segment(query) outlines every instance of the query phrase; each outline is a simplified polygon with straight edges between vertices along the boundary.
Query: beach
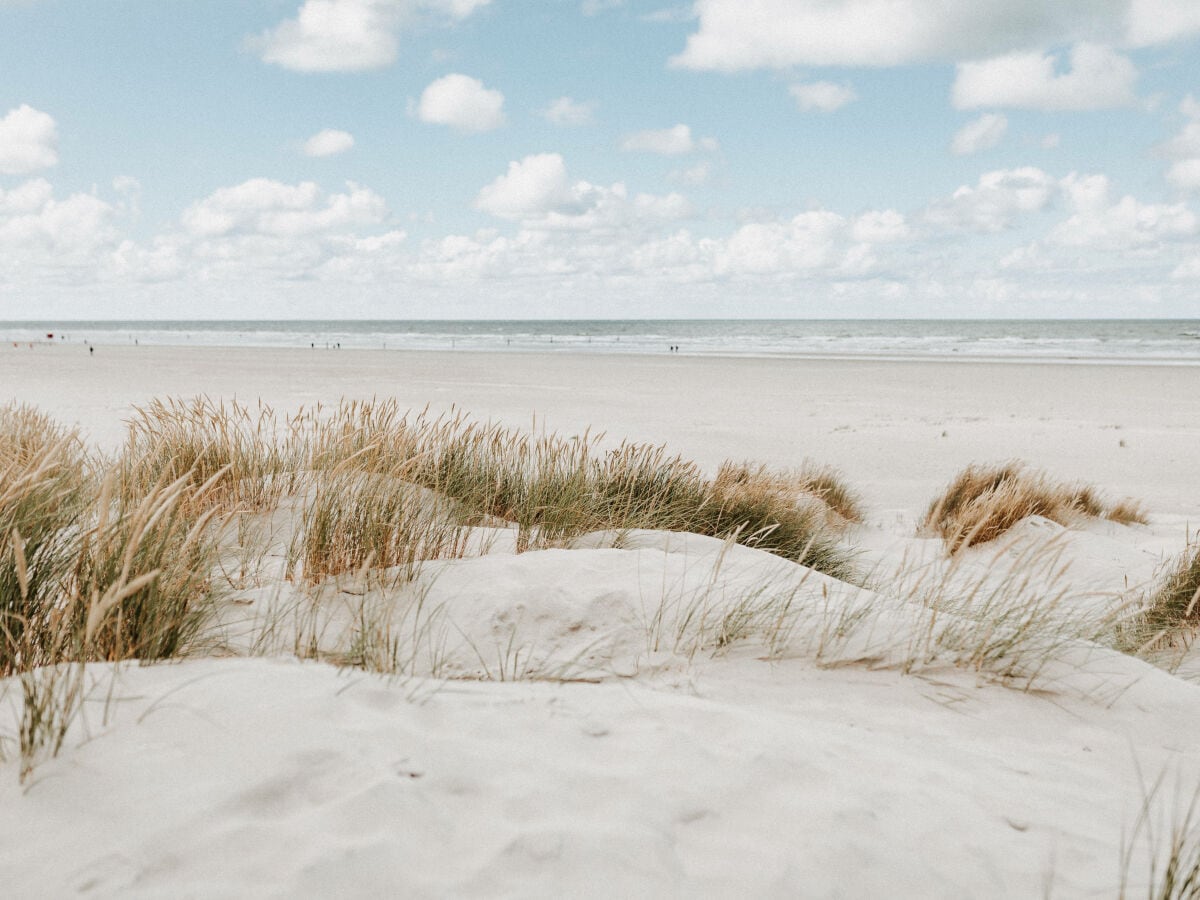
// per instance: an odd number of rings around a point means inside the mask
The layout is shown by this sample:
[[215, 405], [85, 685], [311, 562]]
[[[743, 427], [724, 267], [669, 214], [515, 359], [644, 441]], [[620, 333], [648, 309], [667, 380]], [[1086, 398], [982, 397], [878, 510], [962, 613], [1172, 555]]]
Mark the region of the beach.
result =
[[350, 398], [395, 398], [402, 408], [462, 409], [477, 418], [574, 434], [591, 429], [611, 438], [660, 443], [713, 469], [724, 459], [749, 459], [777, 466], [795, 466], [807, 458], [836, 466], [863, 492], [874, 510], [916, 512], [965, 464], [1020, 458], [1068, 479], [1094, 482], [1113, 492], [1142, 499], [1157, 512], [1186, 515], [1200, 514], [1200, 495], [1195, 488], [1196, 447], [1200, 445], [1200, 367], [1087, 364], [725, 358], [661, 355], [519, 354], [239, 348], [104, 346], [90, 356], [83, 347], [48, 345], [0, 349], [0, 378], [5, 398], [35, 404], [68, 424], [77, 424], [100, 445], [112, 449], [123, 439], [123, 422], [134, 405], [158, 397], [209, 397], [265, 402], [284, 412]]
[[[268, 404], [282, 416], [354, 399], [396, 400], [400, 410], [461, 411], [520, 430], [664, 444], [711, 476], [727, 458], [792, 470], [809, 461], [835, 467], [861, 497], [862, 521], [838, 524], [838, 548], [858, 574], [817, 569], [733, 537], [640, 528], [582, 534], [517, 552], [526, 533], [490, 518], [472, 532], [470, 550], [422, 569], [412, 582], [371, 566], [309, 581], [287, 570], [311, 494], [304, 488], [254, 519], [268, 530], [247, 577], [223, 564], [215, 630], [198, 650], [159, 664], [89, 663], [86, 697], [59, 753], [39, 756], [30, 776], [18, 779], [16, 679], [0, 717], [9, 757], [0, 768], [0, 863], [11, 896], [531, 896], [1098, 897], [1151, 883], [1200, 772], [1200, 683], [1186, 642], [1159, 656], [1118, 651], [1097, 636], [1153, 590], [1193, 538], [1200, 501], [1194, 474], [1200, 437], [1200, 368], [1186, 366], [802, 359], [196, 347], [38, 345], [0, 348], [0, 401], [34, 404], [109, 453], [120, 449], [133, 408], [171, 397]], [[1031, 515], [1001, 538], [950, 557], [940, 537], [917, 529], [926, 508], [965, 465], [1020, 459], [1051, 477], [1143, 503], [1144, 524], [1083, 515], [1063, 525]]]

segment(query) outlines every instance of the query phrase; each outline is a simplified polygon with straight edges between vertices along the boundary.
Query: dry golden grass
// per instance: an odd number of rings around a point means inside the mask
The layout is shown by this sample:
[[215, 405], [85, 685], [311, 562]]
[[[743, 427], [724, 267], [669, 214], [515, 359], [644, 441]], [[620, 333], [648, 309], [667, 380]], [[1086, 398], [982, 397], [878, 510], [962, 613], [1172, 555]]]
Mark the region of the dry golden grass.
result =
[[737, 463], [728, 461], [719, 468], [714, 484], [727, 492], [743, 488], [776, 493], [783, 502], [790, 501], [798, 505], [810, 505], [815, 501], [825, 506], [832, 515], [834, 523], [862, 523], [864, 516], [861, 498], [850, 488], [837, 470], [832, 467], [809, 462], [796, 470], [772, 470], [765, 466], [747, 462]]
[[181, 654], [203, 627], [212, 600], [208, 576], [215, 556], [214, 507], [203, 513], [205, 491], [211, 490], [222, 473], [197, 486], [190, 472], [170, 482], [162, 481], [134, 494], [122, 492], [119, 470], [97, 471], [101, 464], [89, 457], [78, 436], [31, 409], [8, 407], [0, 409], [0, 676], [17, 675], [22, 696], [19, 736], [22, 780], [27, 779], [38, 759], [56, 753], [82, 702], [84, 665], [91, 660], [158, 659]]
[[437, 495], [394, 477], [341, 469], [319, 476], [312, 499], [304, 508], [301, 527], [290, 553], [289, 573], [314, 583], [324, 576], [355, 573], [367, 567], [397, 569], [396, 580], [413, 581], [426, 560], [462, 557], [466, 546], [467, 531], [455, 522], [451, 504]]
[[1161, 584], [1147, 599], [1129, 637], [1127, 649], [1139, 651], [1160, 649], [1181, 644], [1186, 645], [1200, 628], [1200, 546], [1192, 545], [1174, 561]]
[[531, 434], [494, 423], [475, 423], [460, 412], [439, 416], [401, 414], [392, 401], [344, 403], [323, 418], [319, 409], [292, 423], [310, 466], [318, 471], [334, 468], [391, 476], [425, 488], [453, 502], [461, 524], [510, 523], [516, 527], [518, 551], [554, 546], [592, 530], [641, 528], [686, 531], [736, 539], [843, 578], [853, 575], [848, 553], [840, 546], [830, 521], [861, 517], [854, 495], [830, 469], [811, 467], [792, 473], [772, 473], [748, 466], [725, 465], [714, 479], [705, 478], [696, 465], [657, 446], [625, 442], [613, 450], [600, 450], [602, 435], [585, 434], [569, 438], [551, 434]]
[[234, 401], [215, 401], [203, 396], [184, 401], [180, 399], [155, 400], [144, 407], [136, 408], [129, 421], [127, 441], [117, 461], [121, 474], [120, 492], [128, 501], [145, 495], [158, 486], [185, 477], [195, 487], [212, 482], [203, 494], [194, 495], [193, 500], [225, 511], [270, 509], [278, 505], [280, 498], [296, 488], [298, 471], [298, 448], [290, 426], [280, 423], [272, 410], [261, 403], [253, 410]]
[[1143, 504], [1139, 501], [1127, 498], [1116, 502], [1109, 507], [1103, 516], [1112, 521], [1125, 525], [1138, 524], [1144, 525], [1148, 523], [1148, 512]]
[[89, 499], [94, 493], [95, 481], [80, 438], [31, 408], [0, 407], [0, 676], [52, 661], [55, 636], [54, 612], [68, 583], [70, 570], [77, 557], [77, 535], [87, 520]]
[[929, 507], [920, 525], [920, 530], [941, 535], [951, 552], [993, 540], [1003, 534], [1024, 518], [1037, 514], [1065, 526], [1083, 517], [1106, 517], [1122, 523], [1145, 523], [1146, 519], [1139, 505], [1132, 501], [1123, 501], [1113, 506], [1108, 505], [1092, 486], [1067, 484], [1055, 481], [1043, 473], [1031, 471], [1021, 463], [1012, 462], [998, 465], [972, 465], [960, 472], [947, 488]]

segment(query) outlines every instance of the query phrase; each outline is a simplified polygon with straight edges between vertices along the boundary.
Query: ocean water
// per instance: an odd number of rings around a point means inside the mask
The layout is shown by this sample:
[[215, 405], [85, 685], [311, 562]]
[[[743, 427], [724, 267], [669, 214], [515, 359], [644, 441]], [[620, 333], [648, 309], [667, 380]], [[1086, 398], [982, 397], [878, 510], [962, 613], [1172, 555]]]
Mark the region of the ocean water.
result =
[[820, 358], [939, 359], [1136, 363], [1200, 365], [1200, 320], [742, 320], [410, 321], [97, 321], [0, 323], [0, 341], [19, 343], [46, 341], [103, 345], [132, 344], [190, 346], [315, 348], [515, 352], [663, 354]]

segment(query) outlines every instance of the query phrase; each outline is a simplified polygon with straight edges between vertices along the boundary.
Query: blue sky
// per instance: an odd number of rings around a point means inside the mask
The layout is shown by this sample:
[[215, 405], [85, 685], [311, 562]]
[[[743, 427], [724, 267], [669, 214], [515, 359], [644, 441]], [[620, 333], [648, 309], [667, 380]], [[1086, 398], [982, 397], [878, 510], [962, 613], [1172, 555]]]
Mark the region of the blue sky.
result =
[[9, 39], [0, 62], [0, 318], [920, 316], [1200, 316], [1200, 4], [1193, 0], [712, 0], [673, 5], [661, 0], [0, 0], [0, 29]]

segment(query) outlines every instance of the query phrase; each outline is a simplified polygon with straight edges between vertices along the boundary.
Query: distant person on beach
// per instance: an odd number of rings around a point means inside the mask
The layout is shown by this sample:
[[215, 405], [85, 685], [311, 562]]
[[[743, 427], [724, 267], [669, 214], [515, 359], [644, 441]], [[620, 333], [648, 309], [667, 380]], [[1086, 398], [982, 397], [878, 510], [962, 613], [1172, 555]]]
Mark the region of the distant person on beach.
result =
[[94, 355], [94, 348], [93, 346], [89, 346], [89, 355]]

